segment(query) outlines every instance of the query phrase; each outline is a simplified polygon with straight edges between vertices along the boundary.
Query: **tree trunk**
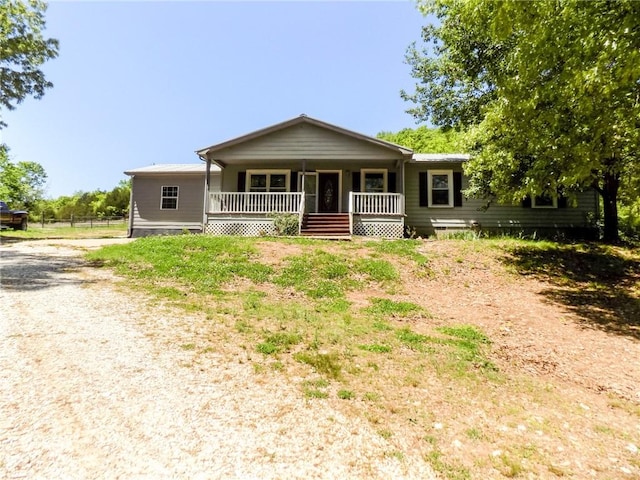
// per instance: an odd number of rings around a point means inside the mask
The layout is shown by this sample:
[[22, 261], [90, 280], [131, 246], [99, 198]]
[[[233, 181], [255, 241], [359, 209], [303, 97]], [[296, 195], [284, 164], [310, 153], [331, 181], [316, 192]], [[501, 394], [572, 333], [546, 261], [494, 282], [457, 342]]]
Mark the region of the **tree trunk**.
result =
[[615, 243], [619, 241], [618, 222], [617, 199], [620, 182], [619, 174], [605, 171], [602, 191], [604, 224], [603, 240], [607, 243]]

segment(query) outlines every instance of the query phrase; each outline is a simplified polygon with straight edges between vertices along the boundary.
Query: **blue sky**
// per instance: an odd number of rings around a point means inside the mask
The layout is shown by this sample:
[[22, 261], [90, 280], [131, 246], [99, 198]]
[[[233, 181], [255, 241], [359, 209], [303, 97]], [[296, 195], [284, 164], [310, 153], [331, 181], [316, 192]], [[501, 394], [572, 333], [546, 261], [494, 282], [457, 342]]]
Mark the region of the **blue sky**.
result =
[[411, 42], [420, 40], [421, 26], [427, 23], [412, 1], [397, 1], [289, 2], [50, 2], [45, 35], [60, 39], [60, 56], [46, 64], [43, 70], [55, 86], [39, 101], [28, 99], [14, 111], [1, 113], [9, 126], [0, 131], [0, 141], [9, 144], [13, 161], [30, 160], [42, 164], [48, 175], [47, 197], [70, 195], [77, 191], [110, 190], [126, 177], [122, 171], [158, 163], [198, 163], [195, 150], [304, 114], [371, 136], [383, 130], [392, 131], [415, 126], [415, 120], [404, 111], [410, 106], [399, 97], [399, 90], [414, 88], [409, 66], [404, 63], [404, 53]]

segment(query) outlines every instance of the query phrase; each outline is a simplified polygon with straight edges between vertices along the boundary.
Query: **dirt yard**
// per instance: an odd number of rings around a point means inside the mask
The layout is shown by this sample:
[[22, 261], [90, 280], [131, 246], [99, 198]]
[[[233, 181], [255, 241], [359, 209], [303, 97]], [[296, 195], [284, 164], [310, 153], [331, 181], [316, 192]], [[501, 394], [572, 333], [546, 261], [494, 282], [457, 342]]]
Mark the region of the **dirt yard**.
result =
[[[420, 249], [429, 259], [430, 275], [418, 278], [409, 269], [402, 272], [404, 287], [395, 297], [421, 305], [432, 314], [429, 325], [411, 325], [417, 331], [439, 325], [467, 324], [479, 327], [492, 340], [491, 357], [506, 379], [466, 395], [431, 380], [420, 408], [429, 410], [429, 426], [399, 418], [390, 420], [395, 435], [389, 440], [372, 422], [358, 416], [337, 399], [305, 401], [291, 385], [265, 380], [246, 364], [215, 355], [194, 362], [195, 352], [166, 347], [185, 342], [185, 333], [175, 333], [176, 327], [203, 322], [197, 313], [180, 313], [125, 291], [107, 270], [91, 268], [78, 257], [85, 249], [98, 247], [99, 242], [37, 242], [2, 245], [2, 330], [0, 350], [0, 443], [2, 447], [0, 470], [6, 477], [53, 477], [290, 478], [432, 478], [431, 463], [442, 478], [640, 478], [640, 319], [635, 315], [640, 304], [640, 269], [635, 262], [625, 277], [613, 278], [607, 301], [593, 302], [593, 279], [559, 277], [553, 263], [542, 264], [544, 274], [517, 272], [524, 259], [474, 248], [473, 242], [425, 241]], [[297, 247], [265, 243], [262, 248], [265, 261], [274, 263]], [[368, 292], [354, 292], [349, 299], [355, 303]], [[628, 295], [616, 291], [616, 282], [624, 282]]]

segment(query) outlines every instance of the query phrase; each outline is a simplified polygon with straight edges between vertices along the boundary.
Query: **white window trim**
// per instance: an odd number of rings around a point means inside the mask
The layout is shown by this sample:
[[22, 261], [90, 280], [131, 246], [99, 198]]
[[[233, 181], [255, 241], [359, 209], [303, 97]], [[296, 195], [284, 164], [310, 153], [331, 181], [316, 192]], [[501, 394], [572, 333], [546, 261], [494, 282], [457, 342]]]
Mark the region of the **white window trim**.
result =
[[367, 173], [383, 173], [383, 193], [387, 193], [388, 189], [388, 169], [361, 169], [360, 174], [361, 177], [360, 182], [361, 188], [361, 192], [365, 192], [366, 184], [365, 180]]
[[[178, 210], [179, 198], [179, 186], [177, 185], [163, 185], [161, 186], [161, 190], [160, 209], [163, 210]], [[163, 201], [166, 197], [166, 199], [171, 199], [175, 198], [176, 202], [176, 207], [174, 208], [163, 208]], [[167, 188], [175, 188], [176, 190], [176, 196], [167, 196], [163, 195], [164, 189]]]
[[[453, 174], [453, 170], [427, 170], [427, 180], [428, 208], [454, 208], [454, 195]], [[432, 202], [432, 179], [433, 175], [447, 175], [448, 179], [448, 205], [435, 204], [435, 206]]]
[[537, 205], [536, 202], [536, 195], [531, 195], [531, 206], [532, 208], [541, 209], [557, 209], [558, 207], [558, 195], [554, 195], [550, 198], [552, 198], [552, 205]]
[[270, 193], [270, 178], [271, 174], [285, 174], [286, 178], [285, 182], [286, 192], [290, 192], [290, 180], [291, 170], [287, 169], [279, 169], [281, 170], [273, 169], [259, 169], [254, 170], [246, 170], [245, 188], [245, 192], [250, 192], [251, 184], [251, 175], [266, 175], [267, 179], [266, 184], [266, 193]]

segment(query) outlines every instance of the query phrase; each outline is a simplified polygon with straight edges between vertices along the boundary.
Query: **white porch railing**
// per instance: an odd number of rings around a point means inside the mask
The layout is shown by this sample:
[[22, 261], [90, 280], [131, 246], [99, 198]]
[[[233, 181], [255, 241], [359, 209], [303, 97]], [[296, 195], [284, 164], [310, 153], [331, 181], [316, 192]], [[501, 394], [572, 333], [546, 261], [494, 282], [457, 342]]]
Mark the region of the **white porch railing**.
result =
[[349, 212], [353, 214], [391, 215], [404, 215], [404, 195], [396, 193], [370, 193], [350, 192], [349, 203]]
[[209, 198], [208, 213], [229, 213], [248, 214], [289, 213], [298, 214], [303, 197], [303, 193], [299, 192], [276, 193], [274, 192], [256, 193], [234, 192], [209, 192]]

